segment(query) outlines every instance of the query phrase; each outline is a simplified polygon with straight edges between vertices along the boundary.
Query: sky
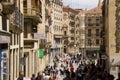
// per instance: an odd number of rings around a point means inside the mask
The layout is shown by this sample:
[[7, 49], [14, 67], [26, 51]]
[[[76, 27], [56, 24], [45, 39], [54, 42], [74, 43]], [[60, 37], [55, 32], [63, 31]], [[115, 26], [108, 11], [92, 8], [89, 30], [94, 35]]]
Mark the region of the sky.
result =
[[97, 6], [98, 5], [98, 1], [100, 0], [62, 0], [64, 5], [68, 5], [73, 8], [78, 8], [87, 9], [88, 10]]

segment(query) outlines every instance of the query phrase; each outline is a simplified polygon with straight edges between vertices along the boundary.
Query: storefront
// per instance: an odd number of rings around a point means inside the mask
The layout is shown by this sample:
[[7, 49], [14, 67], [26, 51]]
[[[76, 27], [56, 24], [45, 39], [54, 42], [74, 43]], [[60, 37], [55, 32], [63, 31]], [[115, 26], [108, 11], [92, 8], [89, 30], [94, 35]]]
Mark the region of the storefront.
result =
[[[9, 75], [9, 61], [8, 59], [9, 55], [9, 46], [8, 46], [10, 42], [10, 38], [8, 34], [7, 36], [5, 32], [4, 34], [5, 35], [0, 35], [0, 79], [3, 80], [8, 80], [9, 76], [8, 73]], [[0, 32], [2, 34], [4, 33], [2, 31], [2, 33]]]
[[99, 50], [95, 49], [97, 50], [86, 50], [86, 57], [89, 59], [98, 59], [99, 58], [100, 50]]

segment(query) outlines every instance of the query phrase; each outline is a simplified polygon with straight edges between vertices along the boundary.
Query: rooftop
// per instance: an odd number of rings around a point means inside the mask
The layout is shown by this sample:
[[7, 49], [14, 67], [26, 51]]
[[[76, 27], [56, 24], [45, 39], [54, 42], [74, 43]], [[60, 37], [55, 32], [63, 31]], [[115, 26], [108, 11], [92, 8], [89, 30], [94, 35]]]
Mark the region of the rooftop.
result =
[[102, 13], [102, 8], [103, 7], [99, 6], [97, 7], [96, 7], [87, 11], [86, 14], [90, 14], [93, 13], [91, 14], [98, 13]]

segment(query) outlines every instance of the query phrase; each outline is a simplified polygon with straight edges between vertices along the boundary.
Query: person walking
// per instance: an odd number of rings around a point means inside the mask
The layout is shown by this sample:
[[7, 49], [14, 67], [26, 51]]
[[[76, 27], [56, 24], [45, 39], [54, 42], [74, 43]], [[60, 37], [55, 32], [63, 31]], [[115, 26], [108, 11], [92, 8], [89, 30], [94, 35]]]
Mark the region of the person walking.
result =
[[35, 80], [36, 78], [35, 79], [35, 74], [32, 74], [31, 80]]
[[42, 72], [38, 72], [37, 76], [35, 80], [44, 80], [43, 73]]
[[62, 80], [72, 80], [70, 76], [70, 72], [68, 71], [66, 71], [66, 77]]
[[18, 76], [17, 80], [24, 80], [24, 72], [22, 71], [19, 72], [19, 78]]

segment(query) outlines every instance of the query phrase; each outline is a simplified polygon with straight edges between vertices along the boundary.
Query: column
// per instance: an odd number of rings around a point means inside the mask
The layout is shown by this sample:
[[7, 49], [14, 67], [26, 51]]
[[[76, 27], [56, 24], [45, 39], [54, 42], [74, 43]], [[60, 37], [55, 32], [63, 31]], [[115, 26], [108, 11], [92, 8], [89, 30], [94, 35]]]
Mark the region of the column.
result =
[[13, 60], [14, 64], [13, 62], [14, 68], [13, 66], [14, 73], [13, 71], [14, 77], [13, 76], [14, 79], [12, 80], [15, 80], [16, 76], [16, 62], [17, 64], [16, 59], [16, 49], [14, 49], [13, 54], [13, 58], [14, 62]]
[[31, 77], [32, 72], [31, 68], [33, 67], [30, 67], [34, 64], [31, 63], [33, 59], [32, 58], [32, 54], [31, 56], [32, 52], [32, 51], [29, 52], [29, 56], [28, 60], [29, 64], [28, 63], [29, 66], [28, 71], [29, 69], [28, 77]]
[[18, 78], [19, 74], [19, 63], [20, 65], [19, 60], [19, 49], [20, 51], [19, 47], [16, 52], [17, 52], [16, 58], [17, 58], [16, 62], [17, 66], [16, 64], [17, 69], [16, 67], [16, 72], [17, 74], [16, 75]]
[[0, 23], [1, 21], [0, 26], [0, 30], [2, 30], [2, 16], [0, 14]]
[[9, 33], [9, 20], [7, 18], [7, 30]]
[[10, 65], [9, 63], [10, 66], [9, 67], [10, 69], [9, 70], [10, 80], [13, 80], [13, 50], [10, 51], [9, 61]]
[[31, 61], [32, 65], [31, 64], [32, 67], [32, 74], [35, 73], [35, 60], [36, 62], [35, 57], [35, 51], [33, 50], [31, 55], [32, 59], [32, 63]]
[[31, 52], [27, 52], [28, 55], [25, 57], [25, 68], [24, 66], [25, 70], [24, 68], [26, 75], [26, 77], [29, 77], [29, 53]]

